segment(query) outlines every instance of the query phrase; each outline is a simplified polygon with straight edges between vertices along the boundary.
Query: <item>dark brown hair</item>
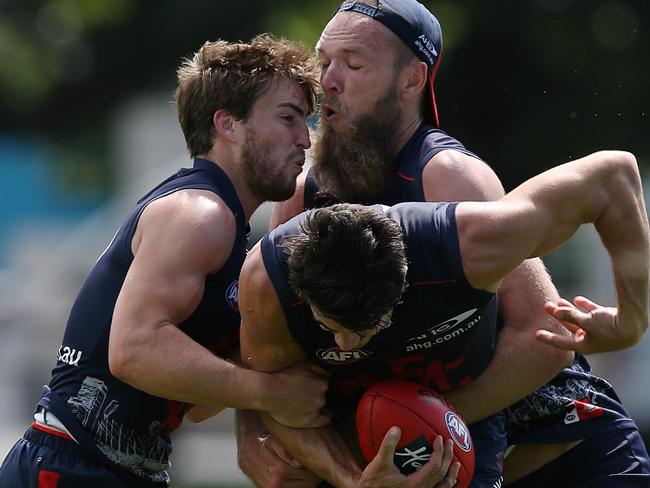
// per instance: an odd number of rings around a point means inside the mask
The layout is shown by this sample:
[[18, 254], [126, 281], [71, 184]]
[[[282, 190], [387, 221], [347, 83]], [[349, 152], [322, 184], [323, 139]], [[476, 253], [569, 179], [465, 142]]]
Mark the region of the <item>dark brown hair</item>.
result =
[[324, 315], [350, 330], [363, 330], [373, 327], [400, 299], [405, 287], [407, 266], [402, 230], [398, 223], [389, 218], [377, 207], [369, 207], [353, 204], [339, 204], [311, 212], [301, 226], [301, 231], [298, 235], [287, 238], [283, 244], [288, 252], [289, 280], [294, 292]]

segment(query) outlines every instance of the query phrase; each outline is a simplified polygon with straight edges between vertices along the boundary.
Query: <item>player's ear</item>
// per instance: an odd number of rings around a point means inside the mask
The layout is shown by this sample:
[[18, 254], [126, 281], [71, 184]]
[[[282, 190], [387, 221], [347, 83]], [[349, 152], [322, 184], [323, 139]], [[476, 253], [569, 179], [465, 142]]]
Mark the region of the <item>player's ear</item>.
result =
[[237, 142], [236, 120], [229, 110], [221, 109], [215, 112], [213, 116], [213, 125], [219, 137], [222, 137], [232, 143]]
[[420, 61], [411, 63], [402, 70], [399, 82], [400, 97], [404, 99], [419, 99], [420, 96], [425, 89], [428, 75], [428, 69], [426, 63]]

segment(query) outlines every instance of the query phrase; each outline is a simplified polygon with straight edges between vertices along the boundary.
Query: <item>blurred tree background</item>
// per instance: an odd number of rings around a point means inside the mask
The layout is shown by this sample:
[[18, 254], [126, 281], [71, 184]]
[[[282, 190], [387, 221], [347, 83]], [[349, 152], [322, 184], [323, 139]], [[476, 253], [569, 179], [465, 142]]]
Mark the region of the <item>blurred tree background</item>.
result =
[[[650, 3], [646, 0], [546, 0], [486, 2], [477, 0], [425, 1], [441, 21], [444, 33], [444, 56], [436, 85], [443, 126], [494, 166], [508, 188], [546, 167], [601, 148], [631, 149], [645, 165], [649, 157], [650, 63], [648, 25], [650, 18]], [[84, 183], [99, 190], [111, 186], [111, 169], [104, 155], [106, 117], [125, 96], [156, 88], [174, 90], [176, 65], [208, 39], [247, 40], [257, 32], [268, 31], [313, 45], [338, 1], [300, 2], [293, 0], [223, 2], [199, 0], [193, 2], [124, 0], [0, 0], [0, 131], [4, 137], [11, 135], [45, 140], [54, 149], [62, 179], [69, 178], [78, 192]]]

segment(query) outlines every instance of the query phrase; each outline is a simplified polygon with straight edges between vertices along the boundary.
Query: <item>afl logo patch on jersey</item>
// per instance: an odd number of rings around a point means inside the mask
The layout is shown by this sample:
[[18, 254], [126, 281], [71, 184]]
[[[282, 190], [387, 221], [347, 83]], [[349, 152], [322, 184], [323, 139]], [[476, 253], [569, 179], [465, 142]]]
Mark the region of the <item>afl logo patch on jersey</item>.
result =
[[465, 452], [469, 452], [472, 448], [471, 438], [467, 427], [461, 418], [453, 412], [449, 411], [445, 413], [445, 422], [452, 439], [459, 448]]
[[320, 360], [333, 365], [342, 365], [352, 363], [363, 359], [373, 354], [369, 351], [358, 349], [347, 351], [342, 350], [336, 346], [328, 349], [321, 349], [316, 352], [316, 355]]
[[234, 280], [228, 287], [225, 293], [225, 297], [227, 302], [232, 309], [239, 312], [239, 280]]

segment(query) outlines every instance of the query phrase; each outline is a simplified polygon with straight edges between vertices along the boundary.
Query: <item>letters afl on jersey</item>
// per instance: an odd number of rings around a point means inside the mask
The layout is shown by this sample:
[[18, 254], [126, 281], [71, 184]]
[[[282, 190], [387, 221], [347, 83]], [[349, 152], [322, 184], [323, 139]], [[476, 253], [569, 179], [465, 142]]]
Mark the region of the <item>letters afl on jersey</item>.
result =
[[262, 239], [261, 248], [264, 264], [284, 311], [291, 334], [309, 359], [331, 372], [330, 406], [337, 410], [350, 411], [367, 387], [383, 379], [403, 379], [421, 383], [441, 392], [466, 384], [483, 371], [493, 355], [496, 332], [496, 294], [472, 288], [467, 281], [463, 271], [456, 228], [454, 203], [408, 203], [388, 208], [378, 205], [374, 207], [399, 223], [403, 231], [409, 264], [407, 289], [400, 304], [395, 307], [390, 328], [381, 331], [367, 344], [359, 349], [344, 351], [338, 348], [331, 333], [322, 330], [314, 320], [309, 307], [296, 296], [288, 283], [287, 254], [282, 245], [284, 239], [299, 232], [299, 226], [306, 216], [306, 212], [280, 226]]
[[[431, 158], [443, 150], [452, 149], [479, 159], [475, 154], [468, 150], [457, 140], [440, 130], [429, 124], [423, 123], [417, 130], [394, 160], [395, 174], [395, 186], [391, 191], [378, 197], [372, 201], [368, 201], [358, 198], [351, 199], [349, 203], [373, 204], [380, 203], [387, 205], [393, 205], [400, 202], [419, 201], [425, 201], [424, 192], [421, 175], [425, 165]], [[314, 178], [313, 169], [310, 168], [306, 177], [304, 191], [304, 208], [307, 209], [328, 206], [339, 201], [325, 189], [319, 186]]]
[[236, 239], [229, 258], [219, 272], [206, 278], [204, 294], [194, 313], [178, 327], [189, 336], [217, 354], [228, 358], [238, 346], [240, 317], [238, 310], [238, 276], [246, 254], [248, 229], [243, 210], [232, 183], [218, 166], [208, 160], [196, 159], [192, 168], [183, 169], [159, 185], [140, 200], [119, 229], [112, 241], [94, 266], [78, 295], [71, 311], [49, 389], [45, 388], [39, 404], [51, 410], [72, 433], [84, 429], [96, 445], [88, 447], [91, 452], [99, 449], [105, 458], [139, 477], [156, 482], [168, 480], [169, 456], [171, 450], [170, 433], [179, 426], [190, 405], [149, 395], [122, 382], [111, 375], [108, 365], [108, 340], [115, 303], [132, 261], [131, 241], [141, 214], [150, 202], [180, 190], [189, 189], [207, 190], [218, 194], [236, 217]]

